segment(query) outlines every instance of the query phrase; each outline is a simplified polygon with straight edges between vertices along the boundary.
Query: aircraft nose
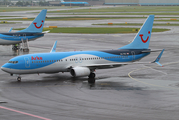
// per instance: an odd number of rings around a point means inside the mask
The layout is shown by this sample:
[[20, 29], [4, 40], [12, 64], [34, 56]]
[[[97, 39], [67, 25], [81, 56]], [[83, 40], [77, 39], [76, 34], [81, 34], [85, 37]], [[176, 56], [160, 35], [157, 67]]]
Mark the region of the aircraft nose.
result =
[[1, 68], [2, 71], [9, 73], [9, 69], [8, 71], [9, 68], [5, 67], [6, 65], [5, 63]]
[[6, 72], [5, 68], [6, 69], [4, 66], [4, 64], [1, 68], [1, 70]]

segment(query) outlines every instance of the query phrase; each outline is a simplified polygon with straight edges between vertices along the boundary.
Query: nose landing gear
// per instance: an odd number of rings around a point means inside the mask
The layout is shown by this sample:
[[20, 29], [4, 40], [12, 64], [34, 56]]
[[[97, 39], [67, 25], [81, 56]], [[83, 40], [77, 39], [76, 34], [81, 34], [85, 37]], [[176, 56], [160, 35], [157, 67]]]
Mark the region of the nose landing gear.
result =
[[21, 82], [21, 77], [19, 77], [21, 76], [17, 77], [17, 81], [20, 82]]

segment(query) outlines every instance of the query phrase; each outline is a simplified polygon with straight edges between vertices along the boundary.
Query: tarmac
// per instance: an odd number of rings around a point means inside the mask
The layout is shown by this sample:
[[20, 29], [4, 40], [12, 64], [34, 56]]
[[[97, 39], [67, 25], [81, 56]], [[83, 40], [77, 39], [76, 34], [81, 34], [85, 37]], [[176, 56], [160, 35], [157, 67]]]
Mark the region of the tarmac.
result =
[[[179, 32], [177, 27], [173, 26], [171, 31], [164, 32], [152, 33], [150, 45], [150, 49], [154, 50], [165, 49], [165, 50], [160, 62], [164, 67], [157, 66], [157, 64], [134, 64], [112, 69], [96, 70], [96, 84], [88, 84], [88, 77], [74, 78], [68, 73], [44, 74], [37, 75], [37, 74], [22, 75], [22, 82], [16, 82], [16, 76], [12, 76], [0, 70], [0, 119], [3, 120], [110, 120], [153, 120], [177, 120], [179, 117], [179, 105], [178, 101], [179, 97], [179, 73], [178, 75], [179, 67], [179, 53], [178, 48], [179, 44], [178, 40]], [[50, 52], [52, 46], [55, 41], [58, 40], [57, 47], [58, 52], [66, 51], [89, 50], [98, 50], [117, 49], [129, 43], [135, 36], [135, 34], [79, 34], [47, 33], [45, 36], [34, 41], [29, 42], [30, 49], [29, 53]], [[13, 57], [18, 55], [27, 54], [19, 51], [12, 51], [11, 46], [0, 46], [0, 66], [7, 62]], [[151, 62], [155, 60], [159, 53], [160, 52], [154, 52], [140, 61], [142, 62]], [[2, 31], [8, 28], [3, 25], [2, 26]], [[82, 25], [86, 23], [86, 21], [81, 21]], [[28, 25], [24, 23], [22, 26], [27, 27]], [[44, 24], [47, 26], [51, 23], [49, 22]], [[11, 26], [16, 27], [16, 23]]]

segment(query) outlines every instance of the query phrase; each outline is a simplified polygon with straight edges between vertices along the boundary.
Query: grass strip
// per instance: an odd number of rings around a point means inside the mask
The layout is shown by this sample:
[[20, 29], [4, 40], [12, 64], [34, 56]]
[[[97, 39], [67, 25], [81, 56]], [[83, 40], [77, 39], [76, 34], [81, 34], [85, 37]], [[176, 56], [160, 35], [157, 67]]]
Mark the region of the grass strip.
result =
[[[106, 16], [108, 17], [48, 17], [44, 20], [49, 21], [65, 21], [80, 20], [96, 20], [111, 19], [137, 19], [144, 18], [144, 19], [147, 17], [112, 17]], [[20, 18], [17, 18], [13, 19], [0, 19], [0, 20], [15, 21], [31, 21], [35, 19], [33, 18], [25, 18], [27, 19]]]
[[[98, 28], [94, 27], [95, 28], [91, 27], [61, 27], [59, 28], [54, 28], [52, 29], [48, 28], [44, 28], [44, 31], [50, 30], [50, 33], [72, 33], [87, 34], [110, 34], [125, 33], [137, 33], [140, 28], [107, 28], [109, 27], [105, 28], [101, 27], [103, 28], [96, 27]], [[164, 29], [154, 28], [153, 27], [152, 32], [162, 32], [170, 30], [171, 29]], [[19, 28], [21, 29], [13, 29], [16, 30], [21, 30], [24, 28]]]
[[10, 22], [4, 21], [0, 21], [0, 24], [11, 24], [22, 23], [20, 22]]
[[[75, 21], [82, 20], [97, 20], [112, 19], [145, 19], [148, 18], [144, 16], [142, 17], [109, 17], [111, 16], [104, 17], [100, 17], [96, 16], [92, 17], [78, 17], [74, 16], [76, 17], [48, 17], [47, 16], [46, 21], [72, 21], [77, 20]], [[35, 19], [36, 18], [14, 18], [10, 19], [0, 19], [2, 21], [31, 21]], [[161, 18], [159, 19], [165, 18], [169, 19], [167, 20], [154, 20], [157, 21], [170, 21], [174, 22], [175, 21], [179, 21], [179, 20], [170, 20], [171, 19], [173, 18], [178, 19], [178, 17], [155, 17], [157, 18]]]
[[[128, 24], [124, 23], [115, 23], [111, 24], [105, 23], [107, 24], [91, 24], [94, 25], [103, 25], [114, 26], [118, 25], [127, 26], [141, 26], [144, 24], [136, 23], [126, 23]], [[155, 24], [154, 22], [153, 26], [179, 26], [179, 24], [172, 24], [168, 23], [164, 24]]]
[[121, 7], [114, 7], [100, 8], [96, 8], [90, 7], [87, 9], [81, 9], [69, 10], [53, 11], [48, 11], [48, 13], [74, 13], [78, 12], [82, 13], [87, 12], [142, 12], [140, 11], [145, 12], [164, 12], [168, 11], [170, 12], [175, 11], [179, 11], [179, 7], [177, 6], [121, 6], [123, 7], [119, 6]]
[[8, 12], [21, 11], [25, 11], [36, 10], [49, 9], [58, 9], [63, 8], [63, 9], [68, 7], [53, 7], [45, 6], [41, 7], [41, 6], [36, 7], [35, 5], [35, 7], [31, 6], [32, 7], [0, 7], [0, 12]]
[[[81, 13], [75, 12], [77, 13], [72, 13], [70, 14], [77, 15], [179, 15], [179, 13], [177, 12], [171, 12], [173, 13], [167, 12], [169, 13], [165, 12], [164, 13], [160, 12], [149, 12], [151, 13], [148, 12], [144, 13], [146, 12], [138, 13], [133, 12], [129, 13], [128, 12], [120, 13], [109, 13], [97, 12], [99, 13], [92, 12], [88, 12], [84, 13], [86, 12], [79, 14]], [[69, 13], [67, 14], [64, 13], [63, 15], [69, 15]]]

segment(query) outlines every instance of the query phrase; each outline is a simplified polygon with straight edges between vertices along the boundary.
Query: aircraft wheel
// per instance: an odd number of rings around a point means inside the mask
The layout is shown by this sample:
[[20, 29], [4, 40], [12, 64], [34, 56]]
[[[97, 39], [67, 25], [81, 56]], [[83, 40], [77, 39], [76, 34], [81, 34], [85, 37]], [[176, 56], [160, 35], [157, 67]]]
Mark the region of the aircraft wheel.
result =
[[88, 75], [89, 79], [88, 77], [88, 83], [94, 84], [95, 82], [95, 73], [90, 73], [89, 77]]
[[19, 82], [21, 82], [21, 77], [18, 77], [17, 80]]
[[91, 74], [87, 77], [91, 78], [95, 78], [95, 73], [89, 73]]
[[93, 84], [95, 83], [95, 78], [89, 78], [88, 81], [88, 83]]

